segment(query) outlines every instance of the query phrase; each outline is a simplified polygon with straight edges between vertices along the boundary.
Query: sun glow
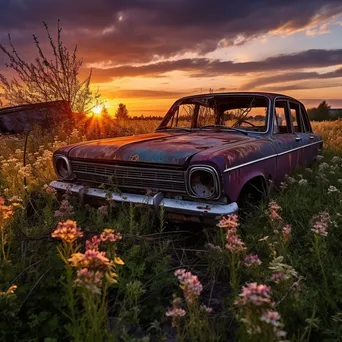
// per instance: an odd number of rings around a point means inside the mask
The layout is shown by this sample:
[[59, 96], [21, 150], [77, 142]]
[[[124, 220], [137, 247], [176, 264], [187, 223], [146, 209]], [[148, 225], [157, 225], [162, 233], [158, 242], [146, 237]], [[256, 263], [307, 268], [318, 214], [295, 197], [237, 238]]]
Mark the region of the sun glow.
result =
[[98, 105], [99, 106], [95, 106], [92, 110], [92, 111], [96, 116], [100, 116], [103, 108], [102, 106]]

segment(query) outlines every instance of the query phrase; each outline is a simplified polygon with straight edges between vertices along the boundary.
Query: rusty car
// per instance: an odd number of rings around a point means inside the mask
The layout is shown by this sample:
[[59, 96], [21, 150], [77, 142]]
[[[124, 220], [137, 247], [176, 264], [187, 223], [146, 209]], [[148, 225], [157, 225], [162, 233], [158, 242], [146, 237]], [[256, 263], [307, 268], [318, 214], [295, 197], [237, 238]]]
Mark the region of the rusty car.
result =
[[230, 93], [213, 93], [189, 96], [179, 99], [173, 104], [154, 133], [111, 138], [85, 142], [63, 147], [54, 152], [54, 167], [59, 179], [51, 182], [50, 186], [61, 192], [68, 191], [85, 199], [107, 200], [109, 187], [112, 191], [109, 196], [113, 201], [147, 205], [157, 210], [162, 206], [170, 220], [191, 221], [201, 222], [237, 212], [239, 208], [245, 208], [247, 203], [257, 203], [298, 167], [309, 166], [314, 162], [323, 144], [321, 137], [313, 133], [307, 113], [303, 104], [294, 98], [279, 94], [255, 92], [234, 92]]

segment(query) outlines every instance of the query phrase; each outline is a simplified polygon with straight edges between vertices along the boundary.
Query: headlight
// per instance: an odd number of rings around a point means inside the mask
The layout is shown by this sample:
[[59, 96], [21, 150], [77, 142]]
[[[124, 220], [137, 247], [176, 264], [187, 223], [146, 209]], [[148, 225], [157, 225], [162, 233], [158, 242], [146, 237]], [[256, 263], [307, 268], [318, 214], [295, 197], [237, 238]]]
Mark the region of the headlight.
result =
[[191, 168], [188, 174], [188, 190], [189, 194], [193, 197], [205, 199], [217, 199], [220, 195], [220, 184], [218, 176], [216, 171], [214, 168], [207, 166], [199, 166]]
[[73, 176], [70, 163], [67, 157], [63, 155], [56, 155], [54, 158], [54, 168], [57, 175], [63, 179], [71, 179], [74, 177]]

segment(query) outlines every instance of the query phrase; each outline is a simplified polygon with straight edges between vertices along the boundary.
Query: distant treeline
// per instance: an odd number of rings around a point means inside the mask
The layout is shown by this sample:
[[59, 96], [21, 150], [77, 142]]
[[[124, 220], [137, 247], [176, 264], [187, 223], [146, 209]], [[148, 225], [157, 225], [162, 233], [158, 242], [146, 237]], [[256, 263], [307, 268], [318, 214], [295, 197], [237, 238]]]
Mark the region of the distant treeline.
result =
[[331, 121], [335, 120], [342, 119], [342, 108], [340, 109], [331, 109], [331, 107], [326, 101], [322, 101], [318, 106], [318, 107], [311, 108], [307, 110], [310, 120], [315, 121]]

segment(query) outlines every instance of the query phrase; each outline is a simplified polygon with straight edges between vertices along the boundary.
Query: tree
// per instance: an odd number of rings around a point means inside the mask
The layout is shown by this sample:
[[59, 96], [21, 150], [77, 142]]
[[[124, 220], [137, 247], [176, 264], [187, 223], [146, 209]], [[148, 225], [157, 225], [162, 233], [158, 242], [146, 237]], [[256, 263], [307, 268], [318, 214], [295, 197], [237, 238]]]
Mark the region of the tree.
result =
[[125, 104], [121, 103], [118, 106], [118, 108], [115, 115], [118, 120], [122, 120], [122, 121], [130, 119], [129, 118], [128, 111]]
[[329, 113], [331, 108], [332, 107], [328, 105], [326, 101], [322, 101], [318, 106], [317, 108], [315, 107], [307, 110], [310, 120], [317, 121], [330, 120]]
[[49, 59], [41, 47], [38, 38], [33, 34], [33, 38], [37, 51], [37, 55], [32, 62], [25, 61], [19, 54], [13, 44], [10, 35], [8, 35], [11, 52], [4, 46], [0, 44], [0, 49], [8, 58], [10, 62], [5, 65], [13, 71], [17, 75], [10, 80], [0, 73], [0, 88], [3, 92], [3, 97], [9, 105], [16, 105], [42, 102], [58, 100], [65, 100], [69, 102], [73, 111], [82, 113], [90, 111], [97, 103], [100, 96], [97, 91], [94, 95], [90, 90], [91, 69], [87, 78], [83, 80], [79, 80], [79, 72], [83, 62], [77, 55], [77, 45], [71, 53], [63, 43], [61, 36], [61, 30], [58, 20], [57, 35], [57, 42], [55, 42], [51, 36], [47, 24], [43, 22], [47, 35], [53, 58]]

